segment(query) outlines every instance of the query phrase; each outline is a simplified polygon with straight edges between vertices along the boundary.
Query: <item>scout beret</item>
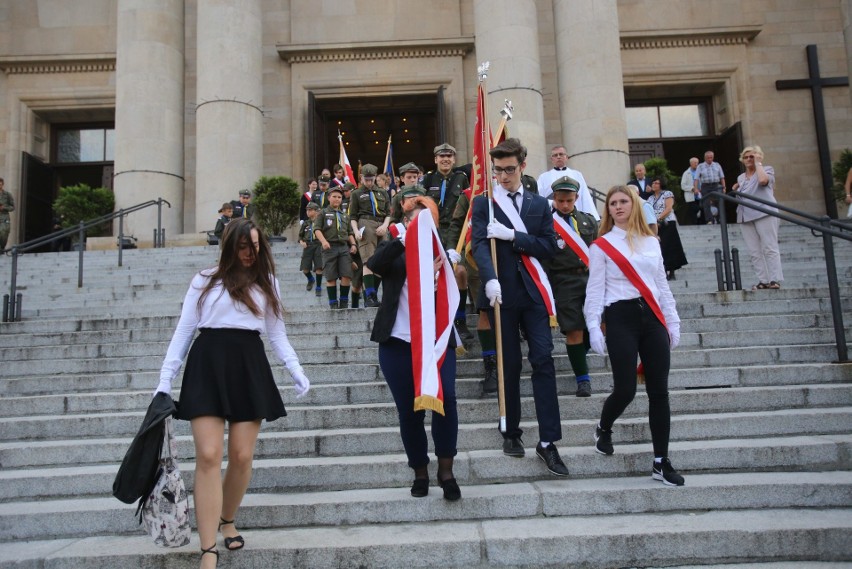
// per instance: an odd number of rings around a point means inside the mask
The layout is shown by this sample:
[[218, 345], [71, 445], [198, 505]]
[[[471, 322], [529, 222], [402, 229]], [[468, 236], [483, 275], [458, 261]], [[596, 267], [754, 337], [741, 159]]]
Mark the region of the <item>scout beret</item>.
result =
[[414, 162], [409, 162], [400, 167], [398, 171], [400, 175], [402, 175], [410, 171], [415, 171], [419, 173], [419, 168]]
[[579, 192], [580, 186], [578, 181], [568, 176], [562, 176], [556, 180], [551, 184], [551, 188], [553, 192], [560, 191], [568, 191]]
[[251, 196], [251, 191], [247, 189], [244, 189], [239, 191], [239, 195], [242, 196]]
[[361, 168], [361, 172], [362, 176], [368, 177], [372, 177], [376, 176], [378, 171], [376, 166], [368, 163]]
[[332, 193], [337, 192], [341, 194], [342, 197], [343, 193], [343, 188], [339, 186], [334, 186], [328, 190], [328, 194], [330, 195]]
[[451, 145], [447, 143], [442, 144], [434, 148], [434, 154], [436, 155], [443, 152], [448, 153], [456, 154], [456, 149]]
[[344, 191], [351, 191], [355, 189], [356, 187], [355, 185], [349, 182], [346, 182], [343, 187]]
[[320, 176], [318, 180], [319, 183], [326, 183], [326, 184], [330, 182], [330, 177], [328, 176], [322, 175], [324, 176]]
[[227, 202], [225, 202], [218, 211], [218, 213], [221, 213], [226, 210], [233, 210], [233, 207], [231, 203]]
[[416, 185], [405, 186], [400, 189], [400, 193], [403, 198], [411, 197], [419, 195], [426, 195], [426, 190], [422, 186], [414, 184]]
[[313, 202], [311, 202], [306, 205], [306, 209], [314, 210], [318, 210], [321, 208], [320, 207], [317, 203]]

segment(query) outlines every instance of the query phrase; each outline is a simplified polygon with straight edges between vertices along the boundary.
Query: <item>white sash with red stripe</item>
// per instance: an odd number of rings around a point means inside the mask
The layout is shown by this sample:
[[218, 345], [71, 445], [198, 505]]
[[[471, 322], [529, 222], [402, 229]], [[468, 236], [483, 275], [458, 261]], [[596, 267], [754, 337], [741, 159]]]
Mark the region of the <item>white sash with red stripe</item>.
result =
[[589, 250], [587, 245], [570, 224], [557, 214], [553, 214], [554, 224], [554, 229], [559, 236], [571, 249], [588, 268], [589, 265]]
[[[415, 401], [414, 411], [429, 409], [444, 415], [444, 398], [441, 381], [440, 370], [446, 356], [448, 343], [453, 330], [453, 321], [460, 297], [453, 270], [446, 256], [430, 211], [424, 210], [410, 223], [405, 235], [405, 258], [409, 293], [408, 297]], [[441, 257], [441, 266], [436, 273], [433, 260]]]
[[310, 191], [306, 192], [304, 194], [305, 199], [309, 202], [311, 202], [312, 198], [312, 195]]
[[[551, 328], [557, 326], [557, 322], [555, 314], [555, 303], [551, 287], [546, 273], [538, 259], [529, 255], [524, 254], [520, 254], [523, 263], [534, 282], [541, 296], [549, 315]], [[504, 208], [500, 207], [496, 200], [492, 200], [495, 208], [500, 209], [508, 218], [514, 229], [521, 232], [528, 233], [525, 225], [519, 214], [515, 208], [510, 206]]]

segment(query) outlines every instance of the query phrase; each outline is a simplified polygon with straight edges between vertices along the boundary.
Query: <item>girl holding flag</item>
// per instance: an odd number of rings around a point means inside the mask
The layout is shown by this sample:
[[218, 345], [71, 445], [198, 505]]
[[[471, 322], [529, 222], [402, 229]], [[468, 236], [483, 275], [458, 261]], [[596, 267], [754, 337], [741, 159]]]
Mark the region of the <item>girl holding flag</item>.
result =
[[[680, 322], [669, 286], [659, 243], [644, 220], [638, 195], [623, 185], [609, 189], [598, 239], [589, 247], [589, 275], [584, 312], [593, 351], [601, 355], [608, 349], [613, 373], [614, 389], [605, 402], [595, 436], [595, 451], [607, 455], [613, 454], [612, 425], [634, 398], [637, 384], [636, 355], [641, 358], [649, 404], [649, 420], [655, 459], [652, 468], [652, 478], [671, 486], [682, 486], [685, 480], [673, 467], [668, 457], [670, 422], [668, 383], [671, 350], [678, 345], [680, 337]], [[601, 328], [601, 315], [605, 315], [607, 334], [605, 340]]]
[[404, 222], [391, 227], [392, 240], [382, 242], [366, 264], [370, 269], [383, 277], [384, 294], [375, 319], [371, 340], [379, 343], [379, 364], [397, 406], [403, 445], [415, 477], [411, 489], [412, 497], [428, 496], [429, 485], [428, 466], [428, 444], [424, 424], [425, 410], [432, 410], [432, 436], [438, 463], [437, 481], [446, 500], [455, 501], [462, 496], [453, 474], [453, 462], [457, 451], [458, 421], [455, 388], [456, 363], [455, 356], [456, 337], [453, 327], [453, 319], [459, 300], [459, 293], [451, 266], [444, 252], [437, 229], [439, 221], [437, 208], [432, 200], [420, 195], [403, 200]]

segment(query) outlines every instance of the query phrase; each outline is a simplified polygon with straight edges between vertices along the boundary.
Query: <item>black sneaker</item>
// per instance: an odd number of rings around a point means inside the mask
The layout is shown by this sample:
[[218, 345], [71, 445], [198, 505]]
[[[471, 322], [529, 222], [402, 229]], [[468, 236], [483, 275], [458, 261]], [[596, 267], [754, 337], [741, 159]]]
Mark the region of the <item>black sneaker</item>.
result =
[[322, 289], [321, 287], [317, 287], [315, 290], [315, 296], [319, 298], [322, 297]]
[[522, 441], [520, 437], [513, 437], [511, 438], [505, 438], [503, 442], [503, 453], [505, 455], [517, 458], [522, 458], [525, 454], [525, 450]]
[[308, 280], [306, 287], [306, 291], [309, 291], [314, 287], [315, 281], [311, 280], [309, 282]]
[[329, 302], [329, 307], [331, 310], [335, 310], [338, 309], [338, 301], [336, 300]]
[[590, 381], [581, 381], [577, 384], [576, 397], [591, 397], [592, 392], [590, 384]]
[[552, 443], [546, 447], [542, 447], [541, 443], [539, 443], [536, 448], [536, 453], [539, 458], [546, 463], [548, 471], [553, 474], [559, 476], [568, 476], [569, 472], [561, 458], [555, 445]]
[[669, 459], [664, 457], [660, 463], [654, 461], [652, 469], [652, 479], [661, 481], [664, 485], [673, 486], [683, 486], [685, 482], [684, 477], [679, 474], [673, 467]]
[[376, 294], [371, 294], [366, 297], [364, 304], [365, 308], [370, 308], [379, 307], [380, 303], [378, 299]]
[[604, 430], [597, 426], [595, 434], [595, 451], [604, 455], [612, 455], [614, 452], [614, 448], [612, 444], [612, 430]]

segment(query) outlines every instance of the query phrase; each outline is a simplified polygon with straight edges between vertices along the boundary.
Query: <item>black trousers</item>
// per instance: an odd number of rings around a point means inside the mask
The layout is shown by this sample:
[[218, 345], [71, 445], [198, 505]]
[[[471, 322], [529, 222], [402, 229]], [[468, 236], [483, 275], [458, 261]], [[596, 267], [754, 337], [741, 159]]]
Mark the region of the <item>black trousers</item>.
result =
[[613, 372], [614, 386], [613, 391], [604, 403], [600, 423], [600, 427], [608, 431], [634, 398], [637, 386], [637, 353], [643, 362], [645, 377], [645, 386], [649, 401], [649, 421], [655, 457], [667, 457], [670, 432], [670, 410], [668, 388], [668, 378], [671, 354], [668, 331], [660, 322], [644, 300], [638, 298], [614, 303], [605, 309], [606, 333], [606, 343]]

